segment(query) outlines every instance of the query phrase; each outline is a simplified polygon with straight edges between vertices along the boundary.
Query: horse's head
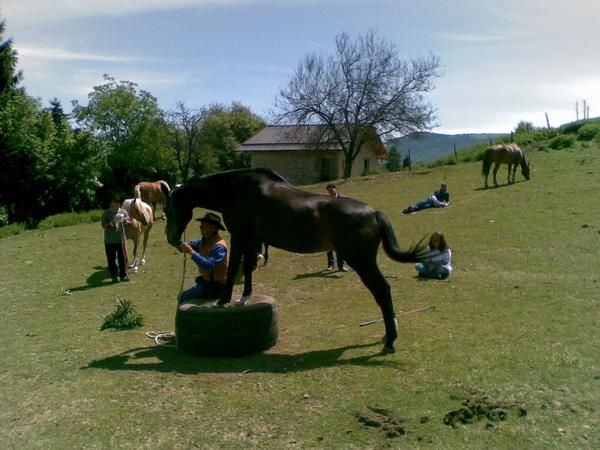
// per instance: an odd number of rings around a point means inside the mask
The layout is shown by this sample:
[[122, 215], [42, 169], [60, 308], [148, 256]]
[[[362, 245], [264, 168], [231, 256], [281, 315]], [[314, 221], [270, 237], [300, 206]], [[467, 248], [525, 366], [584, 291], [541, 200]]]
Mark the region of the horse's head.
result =
[[183, 204], [179, 204], [177, 197], [177, 189], [168, 196], [164, 210], [166, 217], [166, 223], [165, 232], [167, 236], [167, 240], [173, 247], [180, 248], [182, 242], [181, 238], [182, 234], [193, 215], [193, 208]]
[[530, 180], [530, 164], [527, 162], [522, 165], [522, 175], [528, 180]]

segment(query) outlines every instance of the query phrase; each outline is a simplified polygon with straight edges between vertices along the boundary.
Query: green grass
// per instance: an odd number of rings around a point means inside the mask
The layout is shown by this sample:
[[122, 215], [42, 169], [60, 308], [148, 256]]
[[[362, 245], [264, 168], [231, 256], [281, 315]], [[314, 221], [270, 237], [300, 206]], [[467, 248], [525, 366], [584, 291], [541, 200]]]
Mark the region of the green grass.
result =
[[[600, 151], [596, 145], [577, 145], [571, 149], [529, 153], [533, 180], [484, 191], [479, 161], [356, 179], [339, 185], [341, 194], [368, 202], [388, 215], [404, 248], [435, 229], [444, 232], [453, 251], [455, 272], [447, 281], [419, 281], [411, 264], [396, 264], [380, 252], [379, 263], [391, 286], [397, 312], [435, 305], [435, 310], [401, 316], [396, 354], [380, 356], [382, 324], [358, 328], [360, 322], [381, 317], [377, 307], [355, 273], [318, 276], [326, 263], [325, 254], [299, 255], [272, 249], [270, 265], [255, 274], [255, 293], [273, 296], [280, 305], [278, 345], [264, 353], [242, 358], [196, 358], [156, 345], [143, 334], [148, 330], [173, 330], [177, 295], [182, 277], [183, 256], [167, 245], [160, 220], [150, 236], [147, 265], [127, 283], [112, 284], [107, 273], [99, 223], [31, 231], [0, 240], [0, 308], [1, 326], [0, 449], [72, 448], [240, 448], [355, 448], [500, 449], [597, 448], [600, 444], [598, 403], [600, 399], [599, 343], [600, 217], [595, 202], [600, 172]], [[510, 411], [506, 421], [483, 420], [453, 428], [442, 423], [447, 413], [460, 409], [464, 400], [476, 401], [485, 397], [505, 406], [518, 405], [528, 412], [523, 418]], [[144, 317], [144, 328], [124, 331], [99, 331], [104, 317], [113, 310], [117, 297], [129, 298]], [[447, 178], [453, 206], [406, 216], [399, 211], [435, 189]], [[407, 429], [409, 434], [390, 436], [385, 420]], [[192, 284], [196, 272], [188, 262], [185, 286]], [[198, 234], [195, 224], [188, 229], [188, 239]], [[324, 193], [324, 184], [307, 188]], [[505, 166], [497, 179], [506, 182]]]

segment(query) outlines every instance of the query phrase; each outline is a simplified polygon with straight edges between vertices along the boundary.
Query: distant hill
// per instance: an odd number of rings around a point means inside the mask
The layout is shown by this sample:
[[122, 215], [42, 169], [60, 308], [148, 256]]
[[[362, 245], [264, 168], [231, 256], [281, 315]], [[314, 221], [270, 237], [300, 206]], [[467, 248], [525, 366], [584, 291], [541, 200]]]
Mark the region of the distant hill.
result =
[[405, 136], [387, 141], [385, 145], [388, 150], [394, 143], [401, 153], [403, 158], [407, 156], [409, 151], [413, 163], [428, 162], [438, 159], [453, 153], [455, 145], [457, 151], [481, 143], [488, 143], [506, 135], [497, 133], [465, 134], [450, 135], [426, 132], [416, 132]]

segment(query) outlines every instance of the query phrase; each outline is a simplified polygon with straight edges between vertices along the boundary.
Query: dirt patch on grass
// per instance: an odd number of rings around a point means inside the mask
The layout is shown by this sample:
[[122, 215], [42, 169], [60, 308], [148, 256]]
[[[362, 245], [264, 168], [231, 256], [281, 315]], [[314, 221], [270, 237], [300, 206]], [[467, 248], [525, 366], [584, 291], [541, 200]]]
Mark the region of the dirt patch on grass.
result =
[[367, 406], [367, 411], [361, 412], [355, 412], [355, 416], [360, 424], [368, 428], [378, 429], [389, 438], [396, 438], [407, 434], [412, 431], [408, 429], [405, 424], [406, 419], [395, 415], [390, 409], [373, 406]]
[[481, 420], [488, 420], [488, 427], [493, 427], [493, 422], [504, 421], [508, 419], [510, 415], [517, 417], [523, 417], [527, 415], [527, 410], [520, 404], [503, 402], [489, 397], [481, 397], [479, 398], [467, 398], [462, 401], [462, 407], [456, 410], [449, 411], [444, 417], [443, 423], [449, 426], [456, 427], [460, 425], [471, 424]]

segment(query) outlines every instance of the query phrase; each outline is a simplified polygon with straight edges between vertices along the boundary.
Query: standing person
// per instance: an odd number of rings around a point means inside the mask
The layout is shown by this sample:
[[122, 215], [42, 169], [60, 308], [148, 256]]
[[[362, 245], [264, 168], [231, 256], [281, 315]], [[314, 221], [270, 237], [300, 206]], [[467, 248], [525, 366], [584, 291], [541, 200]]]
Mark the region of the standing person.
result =
[[[334, 269], [334, 251], [330, 249], [327, 253], [327, 261], [328, 265], [327, 270], [332, 272]], [[326, 188], [330, 196], [336, 198], [343, 198], [338, 194], [337, 188], [335, 184], [327, 184]], [[344, 272], [348, 272], [348, 268], [346, 267], [343, 259], [336, 253], [337, 263], [338, 270]]]
[[126, 260], [125, 225], [131, 223], [128, 213], [124, 209], [120, 208], [120, 201], [114, 197], [110, 202], [109, 208], [103, 212], [101, 219], [101, 225], [104, 230], [104, 242], [109, 272], [113, 282], [118, 282], [117, 273], [122, 281], [129, 282], [127, 273]]
[[451, 260], [451, 251], [447, 244], [446, 240], [443, 234], [444, 233], [434, 232], [430, 238], [428, 248], [428, 252], [425, 259], [427, 261], [423, 263], [417, 263], [415, 266], [419, 277], [440, 279], [444, 279], [448, 278], [452, 271]]
[[450, 195], [447, 189], [447, 183], [443, 182], [440, 186], [440, 190], [436, 191], [430, 196], [425, 199], [419, 201], [413, 205], [406, 208], [402, 211], [405, 214], [407, 214], [419, 211], [423, 209], [436, 207], [448, 207], [450, 200]]
[[218, 215], [208, 211], [203, 218], [195, 219], [200, 222], [201, 239], [182, 243], [182, 251], [191, 255], [191, 259], [198, 266], [200, 274], [196, 279], [196, 284], [179, 294], [179, 303], [193, 299], [215, 299], [220, 297], [223, 292], [227, 278], [228, 260], [228, 249], [226, 243], [219, 234], [219, 230], [225, 230]]

